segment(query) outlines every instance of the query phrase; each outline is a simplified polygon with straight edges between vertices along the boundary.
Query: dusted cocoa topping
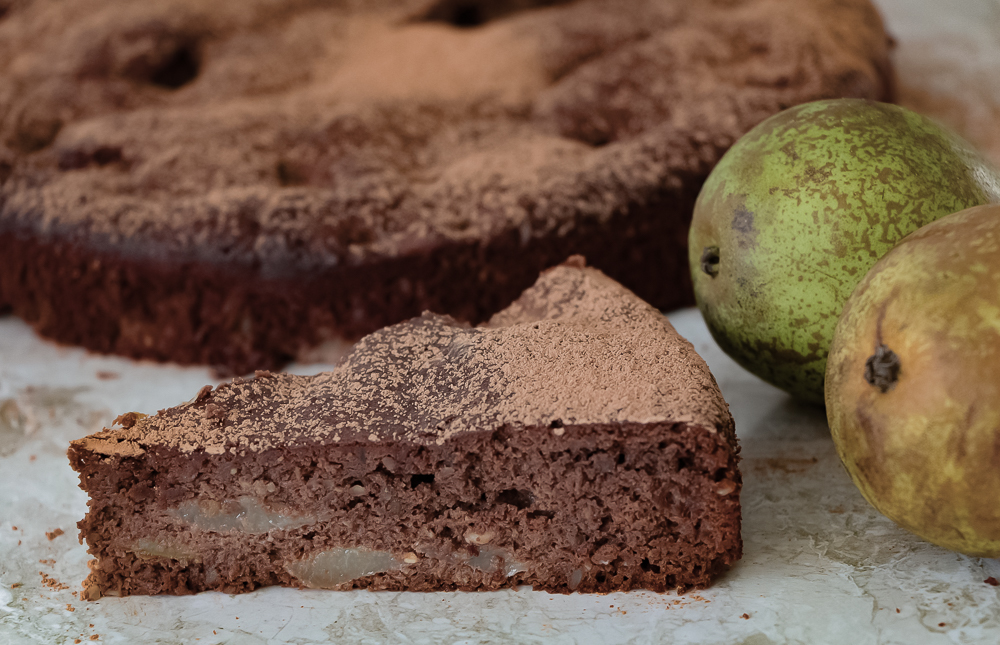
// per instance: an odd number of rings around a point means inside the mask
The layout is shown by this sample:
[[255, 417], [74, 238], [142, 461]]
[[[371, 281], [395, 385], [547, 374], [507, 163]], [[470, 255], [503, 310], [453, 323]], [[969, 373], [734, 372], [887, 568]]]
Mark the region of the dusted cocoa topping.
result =
[[691, 3], [669, 0], [494, 1], [394, 0], [311, 3], [80, 0], [71, 4], [36, 0], [15, 5], [0, 23], [0, 301], [53, 338], [132, 356], [217, 364], [239, 372], [277, 364], [329, 338], [352, 339], [430, 308], [476, 324], [508, 304], [545, 268], [578, 251], [661, 309], [692, 302], [684, 258], [690, 210], [702, 180], [725, 149], [742, 133], [774, 112], [800, 102], [836, 95], [889, 99], [888, 39], [867, 0], [755, 0]]
[[366, 336], [335, 371], [310, 377], [267, 373], [199, 393], [192, 402], [148, 416], [122, 415], [122, 425], [71, 443], [70, 459], [91, 499], [90, 511], [79, 527], [95, 558], [86, 596], [138, 593], [184, 593], [208, 589], [236, 592], [273, 584], [311, 587], [427, 590], [494, 589], [522, 584], [557, 592], [703, 586], [741, 555], [738, 450], [731, 416], [706, 365], [658, 311], [578, 258], [547, 272], [512, 305], [481, 327], [471, 328], [431, 313]]
[[511, 306], [480, 327], [474, 329], [433, 313], [376, 332], [361, 340], [343, 363], [331, 372], [308, 376], [258, 372], [253, 380], [237, 379], [214, 390], [205, 387], [191, 404], [150, 416], [130, 414], [119, 417], [121, 426], [81, 440], [97, 453], [136, 455], [152, 446], [220, 454], [267, 450], [324, 441], [357, 442], [407, 441], [416, 444], [441, 443], [456, 434], [512, 424], [548, 426], [629, 421], [647, 423], [667, 421], [689, 423], [714, 429], [728, 426], [728, 409], [712, 379], [690, 344], [675, 334], [664, 315], [626, 291], [596, 269], [566, 265], [549, 270]]

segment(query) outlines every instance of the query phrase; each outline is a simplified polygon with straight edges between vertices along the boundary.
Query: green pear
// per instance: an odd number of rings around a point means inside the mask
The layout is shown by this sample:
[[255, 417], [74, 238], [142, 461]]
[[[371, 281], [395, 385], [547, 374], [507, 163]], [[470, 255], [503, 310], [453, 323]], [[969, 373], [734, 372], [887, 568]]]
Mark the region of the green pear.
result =
[[927, 119], [901, 107], [857, 99], [837, 99], [804, 104], [770, 117], [741, 138], [723, 157], [705, 183], [696, 203], [689, 238], [690, 263], [697, 303], [714, 338], [727, 353], [748, 370], [801, 399], [821, 404], [829, 344], [845, 301], [873, 264], [903, 237], [940, 217], [969, 207], [1000, 200], [1000, 174], [964, 141]]
[[876, 263], [851, 296], [835, 331], [826, 374], [826, 405], [832, 436], [842, 460], [858, 488], [877, 509], [903, 527], [940, 546], [974, 556], [1000, 557], [1000, 205], [987, 205], [946, 216], [908, 236]]

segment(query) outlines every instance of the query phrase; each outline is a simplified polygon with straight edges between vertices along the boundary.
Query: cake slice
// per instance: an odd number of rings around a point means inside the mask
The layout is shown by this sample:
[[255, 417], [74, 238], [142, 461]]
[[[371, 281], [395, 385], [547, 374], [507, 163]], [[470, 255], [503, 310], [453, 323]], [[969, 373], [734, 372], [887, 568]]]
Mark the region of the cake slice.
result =
[[90, 498], [88, 515], [78, 524], [93, 556], [85, 596], [198, 592], [211, 589], [233, 594], [271, 585], [337, 589], [488, 590], [524, 585], [553, 592], [607, 592], [640, 588], [658, 591], [706, 585], [741, 555], [738, 450], [732, 417], [706, 364], [661, 313], [600, 272], [575, 258], [545, 273], [518, 300], [477, 329], [431, 313], [365, 336], [335, 371], [309, 376], [258, 372], [255, 378], [203, 389], [192, 402], [147, 416], [129, 412], [114, 427], [71, 443], [69, 458]]

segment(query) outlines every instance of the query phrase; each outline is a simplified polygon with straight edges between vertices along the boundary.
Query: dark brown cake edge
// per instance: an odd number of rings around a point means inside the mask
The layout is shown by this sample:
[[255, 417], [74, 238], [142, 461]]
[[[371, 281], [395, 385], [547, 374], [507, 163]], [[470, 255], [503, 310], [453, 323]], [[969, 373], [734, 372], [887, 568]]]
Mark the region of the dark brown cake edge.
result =
[[648, 203], [619, 213], [604, 224], [586, 220], [565, 236], [552, 235], [523, 242], [513, 229], [487, 241], [445, 241], [415, 249], [402, 256], [318, 271], [302, 270], [280, 278], [266, 278], [261, 267], [199, 260], [128, 256], [108, 249], [97, 250], [69, 235], [39, 234], [30, 230], [0, 229], [0, 312], [6, 308], [25, 320], [41, 335], [63, 343], [81, 345], [93, 351], [186, 364], [210, 364], [222, 373], [239, 374], [282, 366], [303, 350], [335, 337], [353, 341], [370, 332], [430, 310], [477, 324], [508, 305], [536, 280], [539, 273], [577, 253], [662, 311], [694, 304], [686, 256], [686, 239], [693, 203], [704, 177], [690, 179], [688, 189], [662, 192]]
[[[84, 595], [183, 594], [213, 589], [229, 593], [246, 592], [267, 585], [303, 586], [281, 564], [326, 548], [357, 547], [414, 555], [420, 562], [394, 570], [358, 578], [335, 588], [410, 591], [493, 590], [524, 585], [554, 593], [684, 589], [706, 586], [741, 556], [738, 456], [721, 432], [684, 424], [629, 424], [506, 429], [464, 434], [441, 445], [416, 447], [400, 443], [316, 446], [235, 456], [160, 450], [129, 457], [104, 455], [88, 450], [82, 440], [71, 444], [69, 458], [91, 500], [89, 514], [78, 524], [93, 560]], [[269, 509], [346, 508], [319, 527], [311, 525], [248, 536], [180, 526], [161, 513], [209, 490], [229, 499], [247, 490], [260, 497]], [[504, 560], [492, 574], [454, 561], [453, 552], [474, 558], [483, 548], [469, 541], [469, 534], [494, 533], [489, 544], [528, 564], [526, 570], [504, 576]], [[136, 555], [127, 545], [150, 533], [204, 554], [200, 561]]]

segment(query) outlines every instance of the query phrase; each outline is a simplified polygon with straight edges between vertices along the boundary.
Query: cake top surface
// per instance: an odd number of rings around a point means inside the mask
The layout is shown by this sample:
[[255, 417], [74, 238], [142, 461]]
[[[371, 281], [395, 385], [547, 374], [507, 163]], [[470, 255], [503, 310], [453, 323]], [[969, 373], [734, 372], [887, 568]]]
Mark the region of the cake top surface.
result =
[[561, 425], [668, 422], [698, 425], [723, 434], [735, 446], [731, 415], [706, 364], [660, 313], [626, 289], [576, 257], [548, 271], [515, 302], [481, 327], [471, 328], [431, 313], [372, 333], [359, 342], [341, 365], [332, 371], [312, 376], [260, 373], [254, 378], [203, 390], [194, 401], [150, 416], [123, 415], [121, 425], [75, 442], [79, 447], [107, 455], [136, 456], [153, 447], [220, 454], [227, 451], [241, 453], [321, 443], [405, 442], [415, 444], [440, 443], [460, 433], [495, 429], [505, 426], [551, 426], [556, 432]]
[[56, 234], [88, 235], [92, 242], [148, 255], [154, 250], [177, 257], [208, 253], [235, 261], [343, 263], [373, 255], [394, 255], [432, 239], [478, 239], [512, 229], [527, 237], [546, 234], [577, 218], [603, 220], [628, 204], [650, 202], [659, 191], [676, 189], [687, 176], [703, 176], [735, 138], [766, 117], [795, 103], [834, 96], [885, 97], [889, 93], [888, 40], [869, 0], [731, 0], [693, 3], [681, 0], [387, 0], [195, 2], [191, 0], [17, 0], [0, 18], [0, 224]]

